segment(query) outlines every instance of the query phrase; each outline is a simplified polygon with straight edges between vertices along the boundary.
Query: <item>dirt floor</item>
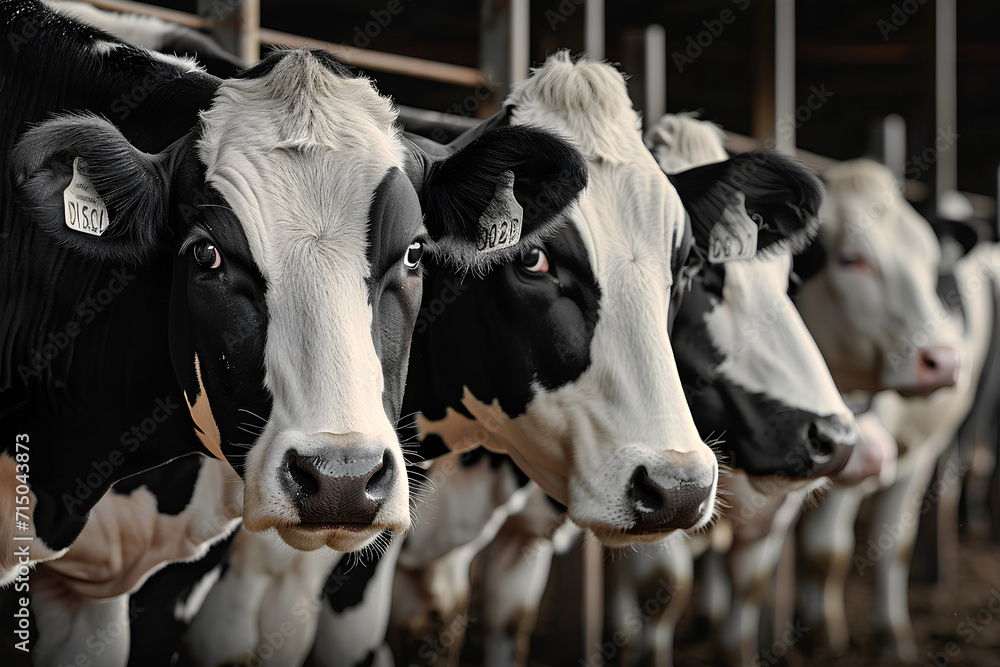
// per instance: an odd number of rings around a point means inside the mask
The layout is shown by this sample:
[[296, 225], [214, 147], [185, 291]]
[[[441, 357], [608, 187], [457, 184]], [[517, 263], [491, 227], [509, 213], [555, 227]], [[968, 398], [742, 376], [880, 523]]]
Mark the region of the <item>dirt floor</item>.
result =
[[[942, 667], [946, 665], [977, 667], [1000, 666], [1000, 613], [992, 613], [989, 607], [1000, 611], [1000, 544], [990, 541], [983, 530], [960, 538], [957, 571], [951, 584], [910, 583], [910, 608], [918, 645], [920, 659], [914, 665]], [[861, 578], [855, 568], [847, 581], [846, 600], [852, 644], [850, 652], [844, 657], [833, 656], [827, 651], [817, 650], [808, 655], [798, 646], [792, 646], [783, 660], [762, 660], [761, 665], [785, 665], [792, 667], [862, 666], [867, 667], [893, 666], [906, 664], [878, 649], [870, 622], [875, 600], [874, 581], [870, 573]], [[715, 644], [703, 638], [697, 622], [686, 616], [678, 628], [675, 656], [675, 665], [696, 667], [721, 664]]]

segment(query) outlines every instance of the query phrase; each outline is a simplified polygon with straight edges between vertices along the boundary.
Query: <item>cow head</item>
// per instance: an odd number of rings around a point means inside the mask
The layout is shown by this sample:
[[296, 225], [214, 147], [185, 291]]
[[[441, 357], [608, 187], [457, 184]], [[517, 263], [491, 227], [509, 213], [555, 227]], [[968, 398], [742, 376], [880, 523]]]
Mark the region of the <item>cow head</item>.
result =
[[822, 229], [815, 243], [796, 259], [796, 270], [805, 280], [796, 304], [816, 340], [841, 391], [895, 389], [907, 394], [927, 394], [939, 388], [954, 385], [961, 367], [955, 346], [957, 335], [935, 290], [941, 251], [930, 227], [901, 196], [900, 188], [887, 168], [866, 159], [839, 164], [824, 173], [828, 194], [821, 211]]
[[[252, 531], [274, 528], [293, 547], [312, 550], [324, 544], [341, 551], [360, 549], [385, 530], [402, 532], [409, 524], [408, 494], [401, 449], [394, 428], [399, 415], [410, 337], [421, 299], [421, 254], [428, 241], [417, 193], [405, 172], [412, 150], [395, 125], [395, 109], [367, 80], [349, 75], [331, 56], [319, 51], [276, 51], [237, 78], [220, 83], [195, 128], [159, 154], [138, 151], [114, 125], [93, 115], [64, 115], [35, 126], [20, 140], [13, 163], [25, 214], [61, 242], [94, 261], [145, 264], [165, 255], [174, 257], [170, 303], [170, 355], [199, 439], [209, 452], [228, 461], [245, 480], [244, 525]], [[441, 218], [490, 209], [499, 223], [510, 191], [524, 186], [525, 179], [479, 170], [474, 147], [463, 154], [463, 174], [504, 183], [487, 190], [463, 190], [459, 180], [429, 177], [420, 184], [425, 193], [436, 187]], [[67, 228], [62, 196], [72, 178], [82, 177], [102, 201], [111, 222], [99, 237]], [[117, 45], [110, 53], [140, 50]]]
[[[674, 323], [671, 339], [684, 389], [701, 436], [719, 438], [718, 449], [729, 465], [753, 476], [779, 476], [801, 479], [836, 473], [847, 461], [857, 436], [853, 416], [840, 395], [814, 341], [788, 297], [791, 249], [804, 244], [816, 234], [816, 217], [821, 199], [820, 183], [805, 168], [772, 154], [760, 153], [734, 172], [717, 126], [687, 116], [666, 115], [647, 134], [647, 143], [667, 174], [707, 163], [714, 172], [699, 175], [708, 182], [732, 179], [742, 169], [749, 174], [758, 169], [753, 160], [766, 161], [772, 168], [783, 164], [781, 187], [790, 206], [786, 211], [777, 210], [784, 220], [773, 225], [782, 232], [771, 236], [767, 245], [759, 244], [754, 258], [707, 262], [705, 252], [692, 252], [686, 272], [690, 279]], [[750, 198], [762, 181], [748, 177], [741, 187]], [[692, 174], [676, 174], [673, 178], [683, 182]]]
[[527, 242], [511, 260], [469, 277], [442, 265], [431, 268], [415, 335], [405, 410], [422, 410], [419, 422], [426, 446], [436, 433], [454, 450], [481, 445], [507, 454], [552, 497], [566, 505], [572, 519], [610, 546], [657, 541], [673, 530], [704, 526], [713, 514], [718, 467], [713, 452], [701, 441], [684, 400], [668, 335], [672, 278], [686, 238], [685, 210], [674, 189], [643, 146], [622, 76], [609, 65], [571, 59], [564, 52], [549, 58], [528, 80], [515, 85], [500, 122], [516, 127], [536, 126], [565, 137], [581, 149], [587, 160], [588, 185], [574, 206], [553, 186], [542, 188], [519, 201], [525, 212], [554, 208], [567, 224], [552, 236]]

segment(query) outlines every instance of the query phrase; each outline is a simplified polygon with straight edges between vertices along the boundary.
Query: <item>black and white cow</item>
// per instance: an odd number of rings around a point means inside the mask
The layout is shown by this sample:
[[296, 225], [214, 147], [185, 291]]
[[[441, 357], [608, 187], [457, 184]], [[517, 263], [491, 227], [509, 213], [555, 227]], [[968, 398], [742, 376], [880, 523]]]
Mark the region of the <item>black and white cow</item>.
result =
[[[941, 248], [929, 224], [906, 202], [889, 169], [868, 160], [851, 160], [825, 173], [831, 185], [830, 228], [820, 240], [820, 251], [803, 258], [803, 264], [822, 267], [808, 291], [819, 302], [799, 306], [811, 327], [828, 328], [817, 338], [826, 357], [835, 361], [841, 376], [869, 391], [891, 381], [897, 390], [875, 394], [871, 410], [899, 446], [898, 475], [890, 484], [883, 484], [874, 512], [872, 540], [885, 542], [886, 525], [893, 528], [889, 546], [876, 562], [852, 560], [855, 544], [854, 523], [866, 491], [871, 494], [876, 488], [833, 488], [825, 501], [807, 516], [799, 535], [805, 568], [800, 594], [805, 621], [822, 628], [824, 640], [837, 654], [848, 650], [849, 640], [843, 586], [850, 569], [874, 570], [878, 590], [873, 617], [876, 635], [905, 660], [914, 661], [918, 657], [907, 602], [909, 569], [918, 524], [915, 507], [926, 513], [924, 497], [941, 453], [950, 445], [972, 406], [995, 333], [992, 312], [1000, 259], [993, 244], [982, 244], [961, 259], [943, 267]], [[828, 314], [847, 312], [852, 316], [832, 326]], [[956, 484], [961, 474], [949, 467], [946, 474]], [[941, 271], [952, 280], [942, 281]]]
[[[396, 432], [410, 333], [418, 313], [421, 288], [420, 255], [429, 235], [457, 253], [452, 261], [471, 270], [515, 255], [559, 224], [551, 215], [566, 206], [585, 183], [586, 171], [578, 153], [561, 141], [527, 128], [500, 128], [447, 159], [432, 159], [401, 137], [390, 102], [323, 52], [276, 51], [237, 79], [221, 82], [186, 61], [145, 51], [27, 1], [3, 1], [2, 72], [3, 261], [0, 342], [2, 357], [3, 508], [13, 501], [24, 445], [31, 449], [29, 528], [15, 527], [13, 505], [2, 523], [3, 539], [33, 535], [32, 562], [61, 555], [79, 534], [90, 510], [113, 482], [193, 451], [207, 451], [231, 464], [244, 480], [244, 524], [253, 531], [273, 528], [294, 548], [358, 550], [386, 530], [405, 531], [409, 517], [403, 459]], [[519, 217], [521, 242], [498, 249], [480, 234], [481, 218], [507, 223], [518, 202], [534, 201], [543, 182], [550, 198]], [[415, 179], [434, 216], [433, 230], [424, 230], [419, 196], [407, 175]], [[18, 564], [8, 550], [0, 559], [5, 582]]]
[[100, 9], [88, 3], [77, 0], [44, 0], [45, 4], [67, 16], [102, 29], [129, 43], [162, 53], [194, 58], [212, 75], [222, 78], [231, 78], [248, 65], [234, 55], [226, 51], [208, 36], [197, 31], [156, 17]]
[[[792, 251], [800, 249], [817, 234], [818, 222], [813, 216], [807, 233], [796, 235], [781, 253], [724, 262], [699, 257], [689, 262], [691, 279], [677, 315], [672, 336], [682, 382], [697, 425], [705, 439], [716, 435], [723, 441], [718, 447], [727, 465], [752, 477], [781, 475], [790, 479], [807, 479], [839, 472], [848, 460], [857, 437], [853, 416], [840, 395], [821, 354], [788, 295]], [[662, 169], [667, 173], [728, 160], [719, 127], [688, 116], [667, 114], [658, 121], [645, 138]], [[805, 209], [822, 198], [819, 179], [812, 179], [787, 192], [787, 207]]]
[[815, 180], [799, 165], [775, 153], [757, 152], [667, 178], [644, 146], [621, 75], [608, 65], [572, 59], [562, 51], [514, 88], [497, 123], [540, 126], [571, 139], [587, 157], [591, 180], [578, 205], [563, 212], [570, 223], [557, 235], [479, 280], [462, 282], [460, 273], [447, 266], [430, 267], [422, 312], [415, 331], [404, 412], [419, 411], [416, 423], [427, 445], [436, 433], [452, 449], [480, 445], [507, 454], [552, 497], [567, 506], [570, 518], [610, 546], [658, 541], [673, 529], [699, 528], [709, 522], [714, 498], [716, 459], [699, 435], [684, 397], [668, 331], [679, 294], [686, 250], [709, 256], [713, 237], [724, 246], [715, 257], [725, 257], [743, 231], [756, 239], [741, 250], [751, 254], [806, 237], [820, 200]]
[[[414, 424], [421, 435], [418, 455], [428, 457], [482, 445], [507, 454], [552, 496], [567, 503], [570, 516], [610, 544], [660, 540], [674, 529], [701, 526], [711, 517], [716, 465], [714, 453], [702, 444], [687, 408], [667, 335], [676, 279], [692, 244], [707, 254], [711, 232], [725, 236], [738, 202], [774, 221], [769, 231], [761, 232], [753, 251], [805, 234], [819, 201], [807, 196], [798, 210], [782, 203], [788, 192], [813, 192], [809, 175], [799, 165], [769, 154], [744, 156], [688, 179], [676, 177], [689, 196], [682, 200], [643, 145], [621, 75], [608, 65], [573, 60], [561, 52], [515, 90], [501, 114], [474, 131], [473, 135], [528, 121], [564, 135], [580, 147], [588, 159], [589, 183], [578, 205], [564, 208], [567, 227], [507, 263], [469, 274], [444, 263], [429, 264], [423, 304], [415, 331], [404, 411], [419, 411]], [[355, 597], [356, 607], [331, 601], [337, 611], [320, 631], [326, 649], [313, 656], [339, 664], [375, 659], [376, 652], [358, 645], [356, 632], [339, 651], [331, 640], [345, 617], [370, 604], [366, 597]], [[212, 637], [212, 630], [213, 614], [196, 616], [192, 633]], [[239, 592], [239, 583], [226, 581], [216, 588]], [[341, 590], [345, 573], [338, 571], [332, 579]], [[251, 615], [266, 613], [263, 606], [245, 609]], [[741, 223], [755, 220], [745, 211]]]

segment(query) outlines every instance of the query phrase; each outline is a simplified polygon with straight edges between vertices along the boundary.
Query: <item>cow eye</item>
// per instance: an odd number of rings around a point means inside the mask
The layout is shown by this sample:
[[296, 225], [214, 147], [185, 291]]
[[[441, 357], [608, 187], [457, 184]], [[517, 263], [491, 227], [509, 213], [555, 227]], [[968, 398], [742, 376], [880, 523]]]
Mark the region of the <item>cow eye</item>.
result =
[[419, 241], [416, 241], [410, 244], [404, 257], [404, 265], [408, 268], [412, 269], [416, 268], [420, 261], [424, 252], [424, 247], [423, 243]]
[[848, 267], [854, 270], [867, 275], [874, 276], [878, 274], [877, 268], [858, 252], [850, 250], [841, 250], [838, 256], [838, 260], [841, 266]]
[[532, 248], [523, 252], [521, 258], [521, 262], [525, 270], [535, 273], [547, 273], [549, 270], [549, 262], [545, 253], [539, 248]]
[[221, 265], [221, 255], [216, 246], [207, 240], [203, 240], [194, 245], [192, 251], [192, 255], [195, 261], [202, 269], [209, 270], [218, 269]]

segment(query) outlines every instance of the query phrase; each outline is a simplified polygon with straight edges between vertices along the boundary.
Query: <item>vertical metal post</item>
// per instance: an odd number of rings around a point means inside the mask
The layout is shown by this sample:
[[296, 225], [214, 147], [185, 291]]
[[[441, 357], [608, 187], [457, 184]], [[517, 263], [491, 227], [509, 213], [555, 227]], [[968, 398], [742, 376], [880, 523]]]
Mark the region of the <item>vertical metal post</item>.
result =
[[223, 48], [239, 57], [247, 63], [255, 63], [260, 57], [260, 0], [198, 0], [197, 7], [199, 15], [209, 17], [213, 20], [212, 36]]
[[890, 170], [901, 187], [905, 190], [906, 131], [906, 121], [900, 114], [890, 114], [883, 119], [882, 128], [882, 138], [883, 144], [882, 148], [883, 162]]
[[511, 22], [509, 56], [511, 82], [528, 78], [530, 65], [530, 0], [511, 0], [510, 21]]
[[605, 56], [605, 5], [604, 0], [586, 0], [585, 13], [585, 51], [592, 60], [603, 60]]
[[795, 90], [795, 63], [796, 55], [795, 16], [795, 0], [775, 0], [775, 148], [785, 153], [794, 154], [796, 143]]
[[956, 0], [935, 0], [935, 88], [936, 130], [934, 138], [936, 153], [936, 205], [940, 204], [943, 193], [957, 189], [957, 147], [940, 141], [941, 136], [947, 137], [956, 130], [957, 120], [956, 77], [957, 72], [956, 21]]
[[667, 60], [665, 31], [662, 25], [654, 24], [647, 27], [645, 35], [645, 75], [646, 79], [644, 113], [644, 124], [647, 129], [658, 121], [661, 116], [666, 112], [666, 81], [667, 75], [666, 66]]
[[[524, 41], [523, 46], [517, 40], [518, 22], [528, 21], [525, 6], [528, 0], [482, 0], [480, 7], [480, 68], [490, 85], [491, 96], [481, 104], [476, 115], [484, 119], [499, 110], [501, 103], [509, 91], [510, 83], [525, 77], [527, 73], [527, 29], [521, 29], [521, 37]], [[522, 50], [525, 54], [520, 60], [515, 57], [515, 50]]]

